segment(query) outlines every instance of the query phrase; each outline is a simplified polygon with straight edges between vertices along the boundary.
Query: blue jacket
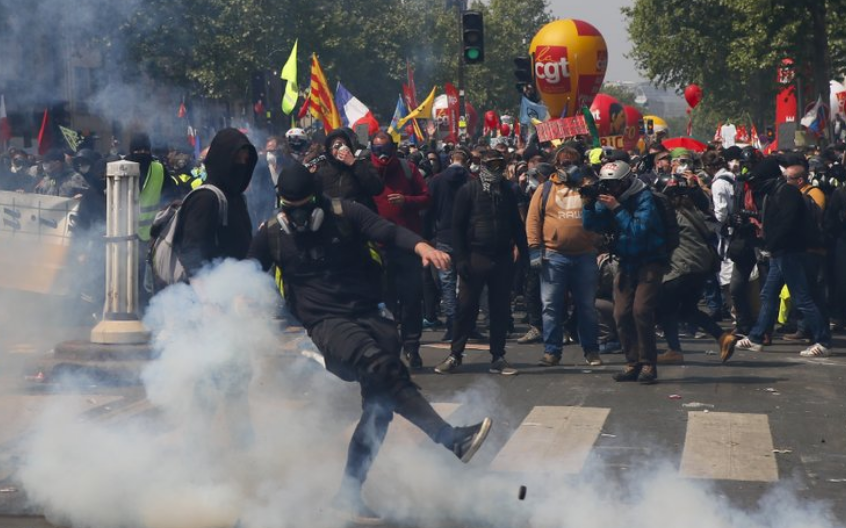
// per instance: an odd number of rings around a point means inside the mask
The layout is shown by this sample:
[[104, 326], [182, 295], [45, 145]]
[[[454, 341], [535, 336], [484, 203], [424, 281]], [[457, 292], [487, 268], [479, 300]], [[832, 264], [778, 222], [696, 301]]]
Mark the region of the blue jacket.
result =
[[621, 269], [627, 272], [635, 272], [641, 265], [652, 262], [668, 262], [669, 255], [665, 247], [666, 234], [659, 210], [652, 193], [648, 188], [644, 189], [625, 199], [614, 212], [597, 202], [583, 208], [583, 227], [588, 230], [604, 233], [614, 233], [616, 241], [613, 252], [619, 257]]

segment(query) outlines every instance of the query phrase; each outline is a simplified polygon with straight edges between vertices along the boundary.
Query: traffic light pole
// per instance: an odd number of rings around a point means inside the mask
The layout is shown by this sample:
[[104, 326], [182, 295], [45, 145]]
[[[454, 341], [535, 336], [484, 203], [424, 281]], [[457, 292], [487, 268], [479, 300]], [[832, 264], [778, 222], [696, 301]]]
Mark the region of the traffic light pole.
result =
[[[463, 13], [466, 8], [466, 0], [459, 0], [455, 2], [456, 7], [458, 26], [458, 90], [459, 96], [458, 100], [459, 112], [459, 123], [466, 123], [465, 114], [464, 68], [464, 56], [463, 33]], [[459, 136], [462, 130], [459, 127]]]

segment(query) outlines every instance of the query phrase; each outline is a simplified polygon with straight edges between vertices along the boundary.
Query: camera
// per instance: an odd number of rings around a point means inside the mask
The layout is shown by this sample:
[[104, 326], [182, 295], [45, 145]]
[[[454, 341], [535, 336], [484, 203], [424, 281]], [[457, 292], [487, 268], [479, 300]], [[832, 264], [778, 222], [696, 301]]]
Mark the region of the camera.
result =
[[617, 180], [599, 180], [591, 184], [583, 186], [578, 189], [579, 194], [583, 197], [595, 200], [602, 194], [609, 195], [613, 194], [611, 188], [613, 184], [612, 182]]

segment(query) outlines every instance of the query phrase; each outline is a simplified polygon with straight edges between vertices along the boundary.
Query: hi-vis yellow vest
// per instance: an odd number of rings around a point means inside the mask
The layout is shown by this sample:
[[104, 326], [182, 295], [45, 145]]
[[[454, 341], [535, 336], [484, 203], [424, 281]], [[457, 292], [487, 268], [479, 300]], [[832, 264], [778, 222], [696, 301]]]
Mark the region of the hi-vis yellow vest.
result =
[[161, 196], [164, 180], [164, 169], [162, 164], [157, 161], [152, 161], [149, 168], [139, 200], [140, 208], [138, 235], [139, 239], [145, 242], [150, 240], [151, 236], [150, 232], [153, 221], [160, 207]]

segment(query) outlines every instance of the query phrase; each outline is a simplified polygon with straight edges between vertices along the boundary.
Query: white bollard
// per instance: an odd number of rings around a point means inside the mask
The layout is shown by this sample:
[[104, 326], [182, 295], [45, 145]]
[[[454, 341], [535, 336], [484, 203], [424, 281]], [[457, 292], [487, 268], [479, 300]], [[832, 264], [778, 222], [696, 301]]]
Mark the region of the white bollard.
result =
[[139, 211], [139, 178], [140, 172], [138, 163], [122, 160], [108, 163], [107, 175], [106, 274], [106, 298], [102, 320], [91, 332], [91, 342], [101, 344], [143, 344], [149, 340], [150, 334], [144, 327], [138, 316], [139, 261], [138, 257], [139, 243], [137, 235]]

